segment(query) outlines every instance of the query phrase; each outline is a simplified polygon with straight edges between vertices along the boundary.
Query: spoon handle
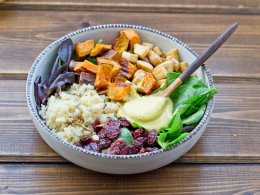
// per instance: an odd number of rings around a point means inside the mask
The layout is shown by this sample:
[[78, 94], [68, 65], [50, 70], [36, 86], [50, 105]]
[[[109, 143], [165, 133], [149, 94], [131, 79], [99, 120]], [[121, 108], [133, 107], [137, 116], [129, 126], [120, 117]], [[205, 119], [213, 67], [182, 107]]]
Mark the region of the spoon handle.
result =
[[174, 82], [164, 90], [160, 92], [157, 94], [155, 95], [167, 97], [168, 96], [180, 85], [194, 72], [210, 57], [212, 56], [233, 33], [237, 28], [238, 27], [238, 23], [237, 22], [233, 24], [230, 27], [216, 39], [203, 53], [189, 66], [188, 67]]

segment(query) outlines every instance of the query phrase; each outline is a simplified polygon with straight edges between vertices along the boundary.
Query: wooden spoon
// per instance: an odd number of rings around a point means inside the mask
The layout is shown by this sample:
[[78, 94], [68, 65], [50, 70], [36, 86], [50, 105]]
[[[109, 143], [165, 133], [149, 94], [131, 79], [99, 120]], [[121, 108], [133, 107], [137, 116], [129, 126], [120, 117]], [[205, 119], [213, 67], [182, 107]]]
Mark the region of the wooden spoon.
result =
[[154, 95], [163, 97], [167, 97], [179, 86], [194, 72], [210, 57], [219, 49], [222, 45], [233, 33], [237, 28], [238, 27], [238, 23], [237, 22], [233, 24], [223, 33], [205, 50], [203, 54], [198, 57], [175, 81], [172, 84], [162, 91], [158, 93], [154, 94]]

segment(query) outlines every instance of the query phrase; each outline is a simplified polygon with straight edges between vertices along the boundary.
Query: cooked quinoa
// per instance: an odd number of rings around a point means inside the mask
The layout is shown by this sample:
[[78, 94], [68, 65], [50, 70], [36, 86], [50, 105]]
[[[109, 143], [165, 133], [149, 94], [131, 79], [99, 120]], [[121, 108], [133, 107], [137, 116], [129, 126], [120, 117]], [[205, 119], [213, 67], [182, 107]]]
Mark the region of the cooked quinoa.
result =
[[80, 137], [85, 136], [90, 136], [95, 134], [92, 127], [92, 123], [97, 119], [99, 119], [101, 123], [105, 123], [109, 117], [112, 118], [116, 118], [116, 114], [119, 108], [119, 104], [109, 100], [106, 95], [99, 95], [94, 88], [93, 85], [85, 85], [73, 84], [68, 91], [63, 91], [58, 93], [48, 98], [48, 102], [46, 106], [42, 104], [41, 110], [39, 113], [46, 122], [47, 126], [55, 132], [62, 138], [67, 141], [71, 143], [78, 141]]

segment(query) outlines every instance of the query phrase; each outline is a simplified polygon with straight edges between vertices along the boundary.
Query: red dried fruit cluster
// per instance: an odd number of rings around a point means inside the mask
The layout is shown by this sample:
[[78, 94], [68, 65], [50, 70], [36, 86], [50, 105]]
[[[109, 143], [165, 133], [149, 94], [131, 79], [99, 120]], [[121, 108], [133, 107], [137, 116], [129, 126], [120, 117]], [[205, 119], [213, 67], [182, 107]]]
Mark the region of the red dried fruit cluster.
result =
[[[84, 148], [92, 151], [101, 152], [105, 149], [107, 154], [122, 155], [142, 153], [154, 151], [159, 149], [155, 145], [156, 143], [157, 133], [155, 130], [145, 131], [141, 129], [133, 129], [128, 121], [124, 118], [117, 120], [109, 118], [104, 126], [102, 127], [99, 120], [96, 120], [92, 125], [94, 130], [99, 137], [99, 141], [95, 141], [90, 137], [85, 137], [80, 139], [80, 141], [75, 143], [76, 146]], [[120, 134], [120, 128], [125, 127], [132, 130], [132, 135], [134, 139], [133, 143], [129, 147], [122, 138], [117, 138]]]

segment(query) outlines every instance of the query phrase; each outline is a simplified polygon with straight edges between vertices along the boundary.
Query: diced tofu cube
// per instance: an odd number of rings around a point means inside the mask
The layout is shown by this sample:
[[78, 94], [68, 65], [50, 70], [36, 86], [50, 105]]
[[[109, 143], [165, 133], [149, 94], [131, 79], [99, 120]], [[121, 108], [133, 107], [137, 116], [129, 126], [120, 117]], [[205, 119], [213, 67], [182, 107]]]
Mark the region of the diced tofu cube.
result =
[[147, 94], [145, 95], [151, 94], [152, 91], [156, 89], [157, 85], [157, 83], [152, 74], [150, 73], [149, 73], [138, 83], [137, 88], [137, 90], [142, 93]]
[[122, 58], [129, 61], [129, 62], [136, 63], [137, 63], [138, 57], [138, 55], [137, 54], [133, 54], [125, 51], [122, 53]]
[[175, 59], [179, 62], [181, 62], [181, 60], [178, 49], [176, 48], [174, 49], [173, 49], [167, 52], [166, 55], [166, 56], [170, 56]]
[[165, 86], [167, 83], [167, 79], [160, 79], [162, 80], [157, 80], [157, 83], [161, 86]]
[[109, 83], [108, 88], [108, 94], [107, 92], [109, 99], [110, 99], [114, 101], [125, 101], [129, 100], [130, 96], [131, 87], [131, 83]]
[[160, 56], [153, 51], [151, 49], [148, 54], [149, 61], [150, 61], [153, 66], [157, 66], [158, 64], [162, 63], [162, 60]]
[[101, 64], [98, 66], [98, 70], [97, 72], [95, 81], [94, 86], [98, 89], [102, 90], [107, 88], [109, 83], [111, 82], [113, 73], [113, 66], [109, 64]]
[[88, 40], [86, 41], [81, 43], [81, 42], [76, 43], [75, 50], [76, 54], [78, 58], [82, 58], [90, 54], [91, 52], [94, 47], [94, 40]]
[[170, 61], [166, 61], [162, 63], [156, 67], [154, 69], [152, 73], [153, 75], [156, 79], [157, 80], [159, 80], [167, 78], [167, 73], [169, 72], [173, 72], [173, 68], [174, 64]]
[[153, 44], [144, 42], [141, 44], [150, 48], [148, 49], [152, 49], [153, 48]]
[[133, 78], [132, 82], [137, 85], [147, 74], [147, 72], [141, 69], [140, 69], [136, 71]]
[[126, 60], [122, 60], [120, 61], [121, 69], [120, 71], [119, 71], [122, 75], [128, 79], [130, 79], [134, 76], [135, 72], [139, 69], [136, 66]]
[[114, 46], [113, 44], [113, 49], [118, 51], [121, 55], [122, 52], [127, 50], [129, 42], [129, 40], [125, 34], [125, 33], [120, 32], [116, 40], [115, 41]]
[[152, 72], [153, 70], [153, 66], [151, 64], [144, 61], [138, 60], [137, 63], [137, 67], [146, 71], [147, 72]]
[[122, 32], [126, 35], [129, 40], [130, 50], [133, 51], [134, 49], [134, 45], [136, 44], [140, 44], [141, 40], [140, 41], [140, 37], [136, 31], [132, 29], [129, 29], [125, 30], [120, 32]]
[[144, 61], [151, 64], [148, 57], [146, 57], [142, 60]]
[[152, 50], [161, 57], [162, 57], [163, 54], [161, 50], [157, 45], [155, 48], [154, 46]]
[[183, 72], [187, 69], [188, 65], [188, 63], [186, 62], [181, 62], [179, 65], [180, 71]]
[[174, 65], [173, 71], [177, 72], [178, 70], [179, 72], [179, 62], [177, 60], [170, 56], [168, 56], [167, 55], [166, 60], [172, 61]]
[[135, 44], [134, 47], [134, 53], [138, 55], [141, 59], [144, 59], [148, 54], [150, 49], [149, 48], [149, 47], [142, 45], [139, 44]]

